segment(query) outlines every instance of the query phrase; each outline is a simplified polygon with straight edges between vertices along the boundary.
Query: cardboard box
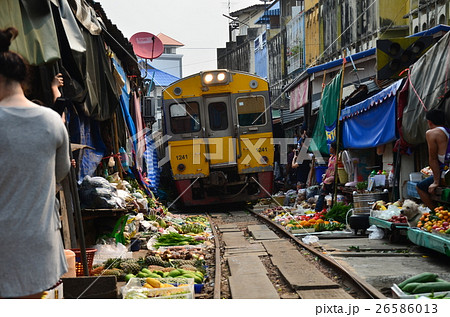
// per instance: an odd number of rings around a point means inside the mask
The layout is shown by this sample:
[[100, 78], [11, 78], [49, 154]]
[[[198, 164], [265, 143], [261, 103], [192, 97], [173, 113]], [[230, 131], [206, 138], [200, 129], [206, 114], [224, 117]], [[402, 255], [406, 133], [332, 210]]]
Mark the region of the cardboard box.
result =
[[118, 299], [117, 284], [117, 280], [116, 276], [81, 276], [74, 278], [62, 278], [64, 286], [64, 299]]

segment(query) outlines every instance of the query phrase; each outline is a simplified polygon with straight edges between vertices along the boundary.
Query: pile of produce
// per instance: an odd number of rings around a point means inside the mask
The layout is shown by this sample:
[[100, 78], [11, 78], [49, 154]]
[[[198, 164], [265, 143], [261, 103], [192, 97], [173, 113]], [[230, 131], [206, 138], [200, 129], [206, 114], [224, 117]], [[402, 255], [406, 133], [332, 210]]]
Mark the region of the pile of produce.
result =
[[205, 239], [204, 237], [200, 236], [194, 238], [194, 237], [187, 235], [183, 235], [176, 232], [170, 232], [162, 235], [157, 238], [157, 243], [156, 243], [152, 246], [157, 249], [160, 247], [165, 246], [173, 246], [192, 245], [196, 245], [202, 243]]
[[203, 283], [204, 279], [204, 273], [196, 268], [195, 266], [189, 265], [185, 265], [179, 268], [169, 267], [165, 268], [156, 266], [149, 267], [152, 269], [147, 268], [143, 268], [136, 274], [127, 274], [125, 277], [125, 281], [128, 281], [132, 278], [138, 277], [139, 278], [190, 278], [194, 279], [195, 283], [199, 284]]
[[447, 209], [446, 211], [443, 206], [439, 206], [429, 213], [424, 213], [421, 217], [417, 225], [417, 227], [428, 232], [450, 235], [450, 213]]
[[179, 296], [185, 294], [192, 293], [191, 286], [187, 282], [189, 281], [186, 279], [181, 279], [153, 278], [150, 277], [146, 278], [135, 278], [131, 280], [133, 283], [124, 289], [124, 299], [136, 299], [159, 298], [188, 298], [186, 297]]
[[270, 208], [268, 208], [262, 212], [263, 215], [269, 218], [273, 218], [277, 216], [278, 214], [283, 213], [285, 209], [282, 208], [284, 207], [279, 206], [278, 207]]
[[200, 283], [203, 281], [205, 272], [203, 255], [200, 259], [200, 256], [195, 257], [190, 254], [192, 257], [189, 259], [170, 259], [164, 260], [158, 255], [153, 255], [151, 251], [149, 255], [140, 259], [128, 258], [124, 259], [120, 258], [113, 258], [109, 259], [102, 264], [93, 268], [90, 273], [92, 276], [107, 275], [115, 275], [118, 281], [127, 281], [134, 277], [150, 277], [155, 278], [178, 277], [193, 278], [196, 282]]
[[401, 215], [399, 216], [393, 216], [389, 219], [387, 221], [398, 224], [408, 224], [408, 220], [406, 216]]
[[398, 285], [398, 286], [403, 292], [411, 294], [415, 294], [434, 293], [439, 292], [450, 291], [450, 283], [444, 280], [438, 278], [437, 274], [425, 272], [407, 279]]
[[95, 276], [111, 275], [116, 276], [118, 281], [125, 281], [125, 277], [129, 274], [137, 274], [141, 269], [146, 267], [147, 265], [143, 259], [138, 259], [140, 260], [129, 258], [124, 259], [120, 258], [111, 258], [106, 261], [101, 265], [96, 266], [90, 271], [90, 275]]
[[332, 219], [338, 214], [332, 213], [331, 217], [327, 217], [328, 214], [326, 210], [324, 210], [320, 212], [313, 212], [308, 214], [302, 215], [297, 215], [285, 212], [281, 213], [273, 218], [272, 221], [276, 222], [284, 226], [289, 230], [314, 229], [315, 232], [326, 231], [339, 231], [345, 229], [346, 224]]
[[160, 257], [163, 261], [167, 261], [176, 259], [187, 260], [203, 260], [205, 256], [205, 252], [204, 252], [203, 248], [195, 247], [188, 247], [190, 248], [182, 247], [168, 247], [164, 251], [158, 250], [149, 250], [147, 253], [148, 256], [156, 256]]
[[331, 208], [324, 216], [325, 219], [331, 221], [336, 221], [342, 223], [346, 223], [346, 218], [349, 211], [352, 207], [351, 205], [347, 205], [342, 203], [336, 203]]

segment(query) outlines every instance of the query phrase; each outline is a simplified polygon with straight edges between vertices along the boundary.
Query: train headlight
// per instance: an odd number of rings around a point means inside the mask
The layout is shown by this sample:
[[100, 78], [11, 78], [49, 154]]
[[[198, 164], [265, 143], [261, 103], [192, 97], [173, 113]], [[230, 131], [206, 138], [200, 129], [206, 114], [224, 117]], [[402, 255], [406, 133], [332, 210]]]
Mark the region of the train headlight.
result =
[[203, 72], [201, 75], [202, 80], [202, 84], [205, 86], [218, 85], [227, 84], [231, 81], [231, 77], [228, 71], [223, 70], [219, 70], [217, 71], [213, 71]]
[[224, 73], [219, 73], [217, 76], [217, 80], [221, 82], [223, 82], [226, 78], [226, 74]]
[[187, 167], [183, 164], [179, 164], [177, 167], [178, 171], [183, 172], [186, 168]]
[[210, 84], [213, 80], [214, 78], [212, 74], [210, 73], [207, 74], [203, 77], [204, 79], [205, 84]]

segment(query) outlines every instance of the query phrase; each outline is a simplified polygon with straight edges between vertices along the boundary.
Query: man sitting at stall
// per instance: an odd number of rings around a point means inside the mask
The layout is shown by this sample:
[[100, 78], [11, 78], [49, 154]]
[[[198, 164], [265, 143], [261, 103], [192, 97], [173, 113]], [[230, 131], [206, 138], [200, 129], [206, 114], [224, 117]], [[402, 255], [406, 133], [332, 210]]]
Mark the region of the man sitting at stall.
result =
[[418, 183], [417, 186], [417, 191], [423, 203], [432, 210], [435, 208], [435, 204], [431, 197], [437, 187], [440, 185], [442, 172], [449, 166], [450, 158], [450, 129], [445, 126], [445, 113], [440, 110], [434, 109], [427, 112], [426, 117], [429, 128], [426, 133], [426, 138], [428, 146], [429, 158], [429, 165], [433, 173], [433, 175]]

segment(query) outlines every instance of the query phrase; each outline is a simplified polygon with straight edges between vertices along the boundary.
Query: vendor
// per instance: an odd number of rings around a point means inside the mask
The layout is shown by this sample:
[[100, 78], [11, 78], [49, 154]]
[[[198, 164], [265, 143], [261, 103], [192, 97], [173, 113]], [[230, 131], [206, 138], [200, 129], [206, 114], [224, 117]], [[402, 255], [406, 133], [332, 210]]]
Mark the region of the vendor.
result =
[[316, 203], [315, 211], [320, 212], [324, 208], [324, 204], [325, 196], [333, 191], [334, 187], [335, 170], [336, 158], [336, 150], [337, 146], [336, 142], [330, 144], [329, 153], [330, 151], [330, 157], [328, 161], [328, 166], [325, 175], [323, 179], [322, 187], [319, 194], [319, 197]]
[[428, 146], [429, 158], [429, 164], [432, 171], [433, 175], [418, 183], [417, 186], [417, 191], [423, 203], [432, 210], [437, 207], [431, 197], [435, 190], [440, 184], [441, 180], [441, 175], [444, 170], [449, 167], [450, 159], [450, 129], [445, 126], [445, 115], [444, 111], [434, 109], [427, 112], [426, 117], [429, 129], [426, 133], [426, 138]]
[[304, 126], [300, 129], [300, 137], [298, 141], [298, 148], [294, 152], [294, 156], [291, 163], [291, 167], [295, 170], [297, 185], [297, 189], [305, 187], [307, 182], [308, 177], [310, 170], [310, 165], [311, 161], [309, 156], [301, 157], [306, 155], [299, 155], [300, 153], [305, 154], [308, 152], [304, 149], [301, 153], [303, 146], [308, 147], [304, 143], [308, 136]]

